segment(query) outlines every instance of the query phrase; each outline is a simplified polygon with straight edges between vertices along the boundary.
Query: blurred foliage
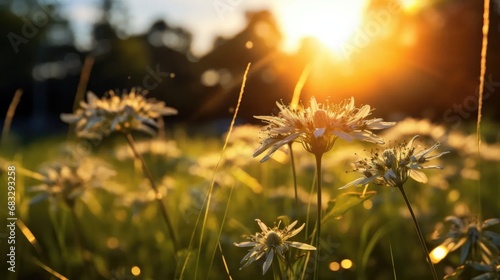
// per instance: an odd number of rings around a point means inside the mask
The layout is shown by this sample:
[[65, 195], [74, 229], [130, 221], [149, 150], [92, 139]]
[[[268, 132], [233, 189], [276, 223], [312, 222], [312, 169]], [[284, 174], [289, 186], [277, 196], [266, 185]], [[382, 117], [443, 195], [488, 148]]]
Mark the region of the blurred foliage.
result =
[[[196, 123], [229, 118], [236, 100], [241, 77], [248, 61], [253, 63], [246, 88], [247, 98], [241, 108], [239, 116], [252, 123], [252, 116], [267, 114], [273, 110], [276, 100], [289, 101], [295, 85], [306, 64], [310, 66], [310, 75], [303, 89], [303, 96], [331, 97], [337, 99], [354, 96], [358, 102], [376, 107], [381, 117], [400, 116], [424, 117], [458, 126], [473, 118], [476, 108], [467, 102], [476, 94], [479, 63], [482, 1], [429, 1], [426, 7], [414, 13], [390, 14], [386, 35], [374, 37], [347, 62], [332, 57], [313, 37], [304, 39], [295, 53], [284, 53], [280, 47], [287, 35], [282, 33], [275, 15], [268, 11], [245, 11], [247, 22], [244, 28], [232, 37], [217, 37], [208, 53], [196, 57], [191, 51], [193, 36], [185, 27], [172, 25], [167, 17], [152, 21], [150, 28], [141, 34], [131, 34], [127, 32], [132, 22], [128, 18], [133, 13], [123, 1], [102, 0], [95, 3], [96, 17], [90, 33], [89, 45], [85, 47], [74, 45], [79, 35], [72, 27], [72, 19], [63, 13], [66, 3], [54, 1], [20, 0], [0, 0], [0, 34], [8, 39], [0, 42], [0, 49], [4, 55], [0, 69], [0, 113], [5, 111], [15, 90], [21, 88], [25, 92], [13, 123], [13, 130], [27, 138], [61, 131], [65, 128], [58, 122], [59, 113], [72, 111], [80, 73], [90, 70], [90, 79], [85, 87], [99, 95], [110, 89], [121, 90], [139, 86], [151, 91], [151, 95], [178, 109], [180, 113], [174, 120]], [[486, 91], [488, 96], [482, 112], [493, 119], [498, 119], [498, 90], [500, 29], [498, 12], [492, 7]], [[373, 16], [387, 13], [387, 9], [395, 0], [369, 1], [366, 28]], [[402, 33], [415, 36], [415, 44], [410, 46], [403, 44]], [[92, 69], [82, 69], [86, 58], [95, 58]], [[15, 35], [23, 38], [17, 49], [9, 38]], [[45, 14], [46, 21], [36, 22], [35, 17]]]

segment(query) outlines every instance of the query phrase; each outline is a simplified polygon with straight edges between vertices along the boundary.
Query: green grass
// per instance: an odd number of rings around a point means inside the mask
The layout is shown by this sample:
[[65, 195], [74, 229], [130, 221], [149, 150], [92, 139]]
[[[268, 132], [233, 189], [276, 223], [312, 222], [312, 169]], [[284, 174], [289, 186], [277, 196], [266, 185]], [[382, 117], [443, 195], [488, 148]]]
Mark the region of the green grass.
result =
[[[196, 166], [205, 163], [208, 156], [217, 157], [221, 152], [223, 138], [190, 136], [178, 129], [170, 139], [175, 140], [181, 153], [174, 156], [144, 154], [156, 182], [169, 189], [164, 198], [182, 249], [177, 258], [177, 266], [166, 226], [154, 201], [142, 204], [125, 204], [124, 199], [145, 199], [148, 194], [137, 192], [145, 178], [133, 159], [119, 161], [114, 152], [116, 147], [127, 144], [124, 138], [113, 137], [91, 147], [91, 155], [105, 160], [117, 173], [106, 189], [90, 190], [84, 200], [78, 199], [74, 210], [82, 227], [80, 234], [92, 258], [93, 276], [83, 264], [79, 246], [75, 237], [75, 226], [68, 207], [61, 203], [51, 204], [48, 200], [29, 206], [30, 199], [35, 195], [27, 189], [41, 182], [22, 174], [20, 167], [37, 172], [42, 163], [56, 160], [66, 143], [65, 137], [42, 139], [21, 147], [2, 148], [2, 156], [18, 169], [16, 181], [17, 214], [34, 236], [40, 249], [38, 253], [18, 227], [16, 237], [17, 259], [15, 275], [2, 270], [0, 274], [1, 279], [54, 279], [40, 265], [32, 261], [33, 257], [57, 272], [71, 279], [92, 279], [99, 276], [110, 279], [133, 279], [131, 268], [137, 265], [140, 269], [139, 279], [173, 279], [180, 274], [194, 229], [196, 232], [184, 273], [184, 279], [193, 279], [195, 272], [199, 279], [229, 279], [221, 254], [221, 250], [232, 279], [272, 279], [272, 272], [262, 276], [261, 262], [257, 262], [240, 271], [240, 261], [248, 251], [235, 247], [232, 243], [244, 241], [242, 235], [254, 234], [260, 230], [254, 220], [258, 218], [270, 226], [281, 216], [294, 216], [294, 196], [292, 171], [285, 155], [283, 163], [273, 160], [260, 164], [250, 153], [257, 147], [250, 144], [230, 144], [225, 153], [225, 160], [215, 175], [215, 183], [201, 250], [198, 253], [200, 227], [194, 228], [213, 174], [214, 165]], [[430, 275], [412, 222], [400, 193], [395, 189], [369, 186], [378, 193], [364, 204], [356, 206], [340, 217], [330, 220], [322, 226], [322, 245], [320, 279], [393, 279], [395, 274], [400, 279], [429, 279]], [[415, 211], [430, 250], [440, 243], [428, 240], [436, 224], [441, 223], [446, 216], [467, 213], [487, 218], [498, 217], [500, 206], [500, 189], [498, 185], [499, 161], [481, 161], [481, 213], [478, 213], [477, 180], [462, 177], [474, 158], [464, 156], [463, 151], [453, 149], [451, 154], [441, 157], [445, 171], [429, 171], [430, 183], [425, 185], [412, 182], [405, 184], [406, 191]], [[324, 158], [323, 181], [323, 192], [331, 199], [344, 192], [337, 189], [357, 176], [344, 171], [351, 170], [350, 163], [356, 159], [355, 152], [362, 156], [371, 146], [358, 143], [339, 142]], [[307, 221], [308, 235], [312, 233], [316, 217], [315, 205], [311, 205], [308, 219], [308, 201], [316, 202], [315, 193], [308, 199], [314, 176], [314, 158], [297, 144], [295, 150], [300, 202], [299, 225]], [[452, 253], [435, 267], [439, 276], [445, 276], [445, 268], [458, 266], [459, 251]], [[353, 268], [330, 271], [330, 264], [346, 259], [353, 260]], [[311, 243], [303, 231], [291, 240]], [[485, 135], [495, 135], [495, 126], [484, 124]], [[305, 279], [313, 279], [309, 264]], [[6, 252], [6, 242], [1, 241], [0, 252]], [[0, 205], [6, 205], [6, 199], [2, 193]], [[1, 182], [6, 182], [6, 174], [2, 173]], [[196, 272], [196, 260], [199, 256], [199, 266]], [[444, 142], [441, 151], [449, 148]], [[7, 214], [3, 206], [0, 215]]]

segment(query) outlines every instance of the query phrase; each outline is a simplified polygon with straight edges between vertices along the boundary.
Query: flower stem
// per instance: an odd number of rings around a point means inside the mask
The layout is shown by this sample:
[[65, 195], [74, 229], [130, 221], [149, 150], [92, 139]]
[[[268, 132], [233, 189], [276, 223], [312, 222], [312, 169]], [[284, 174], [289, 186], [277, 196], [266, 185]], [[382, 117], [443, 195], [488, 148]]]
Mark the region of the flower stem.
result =
[[280, 263], [274, 262], [272, 264], [273, 275], [273, 279], [276, 280], [282, 280], [281, 269], [281, 268], [279, 264]]
[[430, 267], [433, 277], [434, 280], [438, 280], [438, 277], [435, 269], [430, 258], [429, 252], [427, 247], [421, 230], [411, 206], [404, 189], [403, 185], [402, 184], [398, 186], [397, 186], [401, 193], [406, 203], [408, 209], [412, 217], [413, 222], [416, 229], [419, 240], [422, 248], [426, 257], [426, 259]]
[[316, 251], [315, 266], [314, 279], [318, 279], [319, 275], [320, 265], [319, 261], [320, 251], [320, 243], [321, 225], [322, 197], [321, 193], [322, 177], [322, 169], [321, 165], [322, 161], [322, 153], [317, 153], [319, 154], [315, 154], [316, 161], [316, 165], [317, 195], [317, 216], [316, 239]]
[[131, 148], [136, 158], [140, 160], [142, 165], [143, 172], [146, 177], [149, 181], [151, 186], [155, 193], [155, 197], [158, 204], [163, 217], [168, 229], [170, 236], [172, 240], [174, 250], [176, 257], [179, 250], [177, 241], [175, 235], [174, 229], [167, 211], [162, 199], [162, 196], [158, 189], [150, 171], [144, 159], [141, 154], [137, 151], [134, 140], [131, 134], [127, 132], [126, 137]]
[[297, 178], [296, 174], [295, 161], [292, 146], [293, 142], [291, 142], [287, 145], [289, 145], [290, 154], [292, 170], [293, 180], [294, 185], [295, 203], [295, 213], [296, 219], [298, 219], [300, 211], [299, 210], [298, 191], [297, 190]]

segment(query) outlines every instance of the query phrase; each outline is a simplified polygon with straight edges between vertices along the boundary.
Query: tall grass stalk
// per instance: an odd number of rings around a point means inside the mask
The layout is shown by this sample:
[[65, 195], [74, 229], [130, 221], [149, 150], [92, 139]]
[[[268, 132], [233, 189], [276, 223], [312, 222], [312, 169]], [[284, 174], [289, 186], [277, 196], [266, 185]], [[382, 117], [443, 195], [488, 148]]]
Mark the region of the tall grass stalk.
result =
[[300, 279], [303, 280], [305, 278], [305, 274], [307, 270], [307, 265], [308, 265], [311, 253], [311, 252], [308, 251], [306, 254], [306, 255], [303, 268], [302, 271]]
[[[484, 0], [483, 16], [482, 37], [481, 59], [480, 62], [480, 81], [478, 99], [478, 110], [476, 130], [477, 144], [477, 164], [479, 172], [481, 171], [481, 127], [482, 113], [483, 99], [486, 70], [486, 63], [488, 42], [488, 38], [490, 19], [489, 20], [490, 4], [490, 0]], [[478, 209], [478, 219], [481, 220], [481, 176], [479, 176], [478, 181], [478, 193], [477, 197]]]
[[[221, 162], [226, 148], [230, 138], [241, 103], [243, 95], [247, 77], [251, 64], [249, 62], [244, 73], [242, 83], [240, 90], [239, 96], [236, 107], [223, 147], [214, 171], [213, 174], [208, 193], [205, 200], [206, 204], [205, 208], [200, 209], [200, 216], [203, 210], [205, 210], [202, 224], [199, 242], [198, 251], [194, 275], [194, 279], [197, 279], [197, 276], [201, 251], [203, 240], [204, 233], [210, 207], [214, 184], [215, 184], [215, 177]], [[194, 229], [196, 232], [197, 223]]]
[[[216, 247], [220, 247], [219, 248], [223, 262], [227, 271], [228, 275], [230, 275], [225, 260], [220, 243], [220, 239], [228, 212], [231, 199], [234, 188], [234, 184], [233, 184], [230, 190], [229, 197], [228, 195], [226, 207], [221, 223], [221, 225], [219, 231], [217, 235], [217, 239], [218, 241]], [[217, 248], [214, 248], [210, 261], [209, 267], [208, 268], [208, 272], [210, 272], [213, 262]], [[209, 275], [209, 273], [207, 273], [207, 275], [206, 279], [208, 279]]]
[[321, 222], [322, 200], [321, 186], [322, 184], [322, 157], [323, 153], [315, 153], [316, 165], [316, 171], [317, 193], [317, 213], [316, 236], [316, 251], [315, 266], [314, 279], [318, 279], [319, 275], [320, 266], [320, 262], [319, 258], [320, 254], [320, 248]]
[[[379, 227], [371, 237], [370, 241], [367, 244], [366, 242], [368, 234], [368, 229], [362, 233], [360, 250], [364, 250], [363, 251], [359, 258], [358, 262], [360, 267], [357, 269], [358, 275], [357, 279], [363, 280], [367, 279], [365, 274], [367, 265], [371, 254], [375, 248], [380, 239], [393, 229], [397, 225], [394, 223], [388, 223], [380, 227]], [[371, 224], [371, 221], [376, 222], [376, 219], [366, 222]]]
[[38, 255], [41, 257], [44, 255], [43, 250], [39, 244], [39, 243], [32, 232], [31, 231], [26, 225], [21, 218], [18, 218], [16, 222], [17, 227], [19, 228], [25, 237], [32, 246]]
[[173, 226], [165, 205], [163, 202], [162, 196], [158, 189], [150, 171], [144, 159], [137, 149], [133, 137], [130, 133], [127, 133], [126, 136], [128, 142], [133, 152], [135, 157], [141, 162], [144, 175], [149, 180], [151, 187], [155, 193], [155, 199], [157, 202], [169, 232], [169, 234], [172, 240], [176, 260], [179, 249]]
[[230, 274], [230, 273], [226, 260], [222, 251], [222, 248], [220, 242], [218, 242], [218, 247], [221, 254], [221, 258], [223, 262], [224, 267], [227, 274], [229, 280], [232, 280], [232, 278]]
[[392, 267], [394, 279], [397, 280], [397, 278], [395, 266], [394, 257], [392, 247], [392, 243], [390, 239], [390, 236], [389, 239], [389, 245], [391, 260]]
[[416, 229], [417, 233], [421, 246], [423, 250], [433, 276], [433, 280], [438, 280], [438, 277], [434, 266], [430, 258], [429, 252], [425, 242], [425, 240], [419, 225], [416, 219], [416, 217], [413, 211], [410, 203], [405, 192], [404, 188], [402, 184], [401, 184], [396, 187], [400, 190], [400, 191], [406, 203], [408, 209], [411, 215], [414, 225]]
[[292, 145], [293, 145], [293, 142], [289, 142], [291, 143], [288, 143], [290, 154], [291, 164], [293, 180], [294, 189], [295, 201], [295, 217], [297, 220], [300, 214], [299, 203], [297, 185], [297, 179], [295, 162]]
[[31, 262], [48, 272], [52, 276], [60, 280], [68, 280], [70, 279], [64, 276], [60, 273], [53, 269], [36, 258], [32, 256], [30, 256], [29, 259]]
[[[76, 94], [75, 99], [73, 105], [73, 111], [76, 111], [78, 108], [80, 103], [84, 98], [91, 72], [95, 59], [92, 55], [88, 55], [87, 57], [86, 55], [80, 76], [79, 82], [77, 86]], [[72, 129], [68, 130], [72, 132]]]
[[4, 124], [1, 135], [1, 140], [2, 144], [5, 144], [7, 140], [8, 135], [10, 131], [10, 127], [17, 107], [20, 101], [21, 97], [23, 93], [22, 89], [18, 89], [15, 93], [13, 98], [8, 108], [5, 118]]

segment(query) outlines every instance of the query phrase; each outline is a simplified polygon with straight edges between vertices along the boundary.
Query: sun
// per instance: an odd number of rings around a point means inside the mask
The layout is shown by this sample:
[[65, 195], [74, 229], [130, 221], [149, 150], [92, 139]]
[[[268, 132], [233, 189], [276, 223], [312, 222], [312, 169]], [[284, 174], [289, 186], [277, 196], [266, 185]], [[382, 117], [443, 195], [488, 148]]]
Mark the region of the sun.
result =
[[284, 49], [288, 51], [295, 51], [303, 38], [312, 37], [317, 39], [328, 48], [335, 53], [341, 52], [342, 47], [355, 32], [361, 23], [363, 15], [367, 5], [367, 0], [325, 0], [305, 1], [294, 0], [285, 2], [278, 12], [278, 21], [285, 35], [284, 45]]

